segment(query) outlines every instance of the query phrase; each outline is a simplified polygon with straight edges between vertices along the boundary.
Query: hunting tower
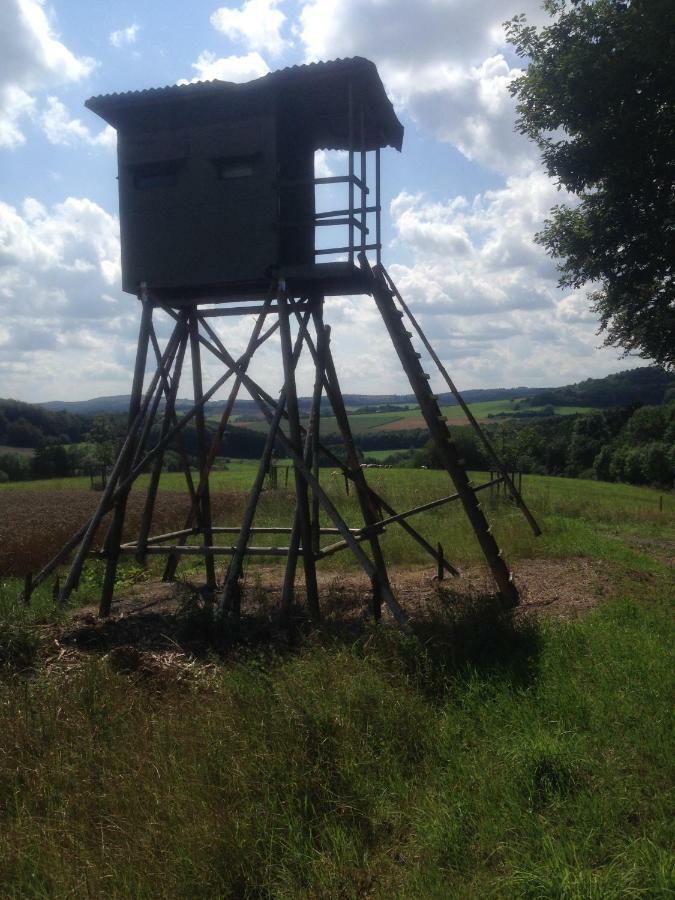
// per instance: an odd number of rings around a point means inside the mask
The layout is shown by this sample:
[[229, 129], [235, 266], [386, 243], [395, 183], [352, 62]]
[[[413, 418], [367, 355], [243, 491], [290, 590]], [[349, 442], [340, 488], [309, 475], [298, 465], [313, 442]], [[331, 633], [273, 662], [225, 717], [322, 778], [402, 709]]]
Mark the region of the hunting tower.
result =
[[[519, 595], [477, 498], [480, 490], [502, 482], [536, 533], [540, 531], [490, 441], [472, 415], [381, 261], [380, 151], [387, 146], [401, 150], [403, 131], [372, 61], [355, 58], [288, 68], [241, 85], [217, 81], [95, 97], [85, 104], [117, 130], [123, 289], [138, 296], [142, 310], [127, 435], [96, 512], [34, 581], [34, 587], [76, 550], [59, 597], [64, 600], [77, 585], [85, 558], [92, 553], [107, 560], [100, 614], [110, 613], [119, 555], [132, 554], [141, 564], [152, 554], [166, 557], [164, 579], [171, 580], [183, 555], [202, 556], [206, 571], [206, 594], [223, 624], [238, 620], [244, 562], [248, 556], [285, 558], [280, 610], [288, 617], [293, 600], [298, 562], [303, 561], [306, 603], [313, 617], [320, 617], [316, 564], [332, 554], [350, 549], [371, 579], [373, 613], [379, 618], [382, 600], [399, 622], [407, 619], [390, 586], [380, 539], [390, 526], [402, 527], [436, 561], [439, 573], [458, 574], [437, 543], [430, 542], [409, 521], [416, 513], [458, 500], [464, 508], [505, 605], [516, 605]], [[336, 295], [361, 295], [374, 301], [444, 464], [455, 485], [455, 493], [400, 513], [368, 484], [361, 467], [330, 347], [330, 327], [324, 323], [324, 299]], [[212, 518], [210, 476], [242, 386], [268, 423], [268, 435], [240, 525], [217, 525]], [[471, 483], [412, 341], [414, 332], [476, 431], [498, 475], [479, 486]], [[190, 505], [183, 529], [162, 534], [151, 534], [164, 453], [172, 446], [181, 458]], [[294, 470], [295, 503], [290, 523], [257, 528], [254, 517], [275, 449], [289, 457]], [[280, 394], [272, 397], [250, 373], [250, 364], [258, 348], [273, 335], [280, 345]], [[320, 458], [328, 460], [357, 494], [363, 524], [350, 528], [336, 505], [335, 491], [321, 478]], [[233, 356], [212, 321], [233, 316], [255, 317], [245, 353]], [[127, 498], [137, 476], [151, 472], [140, 526], [134, 540], [123, 539]], [[321, 412], [325, 395], [345, 446], [342, 456], [321, 444]], [[297, 394], [296, 371], [303, 349], [310, 354], [315, 379], [310, 403], [303, 408]], [[179, 417], [176, 404], [185, 355], [190, 350], [194, 404]], [[206, 429], [204, 405], [229, 380], [230, 388], [217, 428]], [[315, 175], [316, 150], [336, 150], [344, 172]], [[205, 391], [201, 357], [204, 348], [217, 359], [223, 374]], [[170, 318], [174, 328], [162, 349], [152, 321], [157, 311]], [[183, 429], [191, 423], [197, 428], [196, 457], [187, 455]], [[325, 188], [343, 198], [334, 208], [322, 209], [319, 196]], [[284, 535], [282, 546], [251, 544], [258, 535]], [[107, 535], [100, 549], [92, 550], [99, 526], [110, 513]], [[221, 581], [214, 566], [217, 557], [230, 559]]]

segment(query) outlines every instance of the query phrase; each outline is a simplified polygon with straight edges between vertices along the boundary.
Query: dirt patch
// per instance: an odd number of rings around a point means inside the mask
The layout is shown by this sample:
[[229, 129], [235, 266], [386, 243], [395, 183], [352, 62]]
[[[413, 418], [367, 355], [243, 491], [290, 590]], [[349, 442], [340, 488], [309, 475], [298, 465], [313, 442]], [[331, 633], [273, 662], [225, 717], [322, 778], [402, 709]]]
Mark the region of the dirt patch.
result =
[[[216, 648], [204, 631], [203, 585], [186, 582], [146, 582], [127, 589], [115, 602], [113, 615], [105, 620], [98, 619], [95, 606], [75, 610], [67, 624], [57, 627], [46, 649], [45, 662], [48, 669], [72, 669], [82, 665], [90, 653], [102, 654], [115, 670], [151, 676], [169, 674], [181, 678], [205, 678], [214, 672], [214, 655], [232, 657], [245, 652], [252, 646], [288, 649], [288, 633], [280, 626], [276, 611], [281, 579], [280, 569], [260, 568], [245, 582], [242, 600], [242, 632], [237, 641]], [[583, 558], [560, 560], [540, 559], [522, 560], [513, 568], [522, 599], [517, 616], [548, 614], [570, 619], [583, 615], [611, 592], [612, 574], [609, 564]], [[487, 571], [477, 566], [465, 570], [460, 578], [447, 578], [439, 585], [430, 569], [393, 569], [390, 574], [395, 595], [413, 622], [424, 628], [451, 605], [492, 594], [493, 585]], [[319, 573], [320, 596], [326, 627], [357, 638], [362, 632], [364, 621], [369, 620], [370, 585], [366, 575], [351, 573]], [[299, 584], [297, 622], [307, 625], [302, 606], [302, 590]], [[382, 620], [393, 621], [385, 609]]]

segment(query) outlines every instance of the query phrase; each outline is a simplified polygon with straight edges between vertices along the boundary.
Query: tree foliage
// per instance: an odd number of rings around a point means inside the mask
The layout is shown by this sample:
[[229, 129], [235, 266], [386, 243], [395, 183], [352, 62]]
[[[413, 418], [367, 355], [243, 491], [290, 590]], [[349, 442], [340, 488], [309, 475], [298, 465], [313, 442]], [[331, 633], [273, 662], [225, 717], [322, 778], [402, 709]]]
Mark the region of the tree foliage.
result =
[[520, 15], [507, 24], [507, 34], [518, 55], [529, 60], [528, 70], [511, 84], [511, 92], [518, 100], [518, 129], [538, 144], [547, 172], [580, 200], [573, 205], [558, 204], [536, 238], [558, 262], [561, 286], [577, 288], [593, 284], [591, 299], [606, 334], [606, 342], [670, 368], [675, 367], [675, 289], [673, 278], [675, 228], [675, 4], [672, 0], [548, 0], [543, 4], [552, 17], [550, 23], [539, 30]]

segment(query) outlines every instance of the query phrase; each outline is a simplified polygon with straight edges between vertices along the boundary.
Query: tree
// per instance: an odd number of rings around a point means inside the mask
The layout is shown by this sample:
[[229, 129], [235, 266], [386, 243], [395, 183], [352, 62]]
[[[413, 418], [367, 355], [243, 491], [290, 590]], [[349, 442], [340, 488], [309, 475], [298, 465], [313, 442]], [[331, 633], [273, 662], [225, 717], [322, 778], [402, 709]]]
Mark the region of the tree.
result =
[[520, 15], [507, 24], [507, 35], [519, 56], [529, 59], [528, 69], [509, 86], [518, 103], [518, 129], [538, 144], [548, 174], [579, 199], [575, 205], [556, 205], [536, 238], [558, 262], [561, 286], [577, 288], [592, 284], [591, 301], [606, 334], [606, 343], [651, 359], [668, 368], [675, 368], [675, 284], [673, 278], [675, 205], [675, 4], [672, 0], [545, 0], [544, 6], [553, 19], [539, 30]]

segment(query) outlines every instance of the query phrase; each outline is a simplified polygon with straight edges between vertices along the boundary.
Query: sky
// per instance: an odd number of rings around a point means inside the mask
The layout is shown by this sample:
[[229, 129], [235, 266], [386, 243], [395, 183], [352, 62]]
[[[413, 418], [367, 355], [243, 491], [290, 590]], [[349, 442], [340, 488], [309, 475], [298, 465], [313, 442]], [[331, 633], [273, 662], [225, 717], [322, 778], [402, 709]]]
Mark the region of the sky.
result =
[[[30, 401], [69, 400], [129, 393], [139, 320], [139, 300], [121, 291], [115, 132], [82, 105], [92, 95], [202, 80], [246, 81], [287, 65], [358, 55], [374, 60], [405, 131], [402, 153], [383, 151], [383, 261], [460, 388], [558, 385], [604, 375], [640, 364], [604, 347], [585, 290], [559, 290], [554, 263], [532, 239], [553, 205], [570, 200], [543, 171], [534, 145], [514, 130], [515, 108], [507, 87], [523, 65], [505, 41], [503, 22], [521, 12], [537, 25], [547, 20], [537, 0], [251, 0], [219, 7], [217, 0], [114, 0], [1, 0], [0, 17], [0, 396]], [[371, 297], [329, 298], [325, 311], [343, 392], [410, 393]], [[280, 348], [272, 340], [258, 358], [258, 377], [269, 390], [279, 383]], [[219, 324], [221, 337], [233, 352], [244, 348], [251, 317]], [[299, 366], [300, 393], [312, 390], [309, 362]], [[340, 161], [323, 154], [316, 165], [335, 172]], [[218, 365], [206, 362], [206, 379], [218, 377]]]

